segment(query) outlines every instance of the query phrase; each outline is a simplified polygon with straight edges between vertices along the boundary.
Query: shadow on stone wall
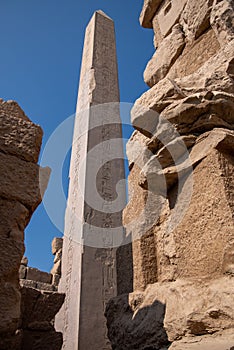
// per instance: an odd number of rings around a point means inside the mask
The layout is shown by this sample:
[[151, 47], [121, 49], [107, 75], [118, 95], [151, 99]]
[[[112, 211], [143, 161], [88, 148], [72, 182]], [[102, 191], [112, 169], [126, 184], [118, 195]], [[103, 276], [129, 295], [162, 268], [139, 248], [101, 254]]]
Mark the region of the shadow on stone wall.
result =
[[[136, 299], [132, 305], [131, 300], [131, 296], [128, 294], [110, 300], [107, 306], [105, 315], [107, 318], [108, 336], [112, 345], [112, 349], [117, 350], [135, 350], [133, 349], [142, 350], [150, 350], [167, 349], [170, 345], [164, 326], [164, 322], [166, 307], [164, 304], [156, 300], [149, 306], [143, 307], [137, 310], [138, 303]], [[139, 303], [141, 303], [141, 294], [139, 294]]]

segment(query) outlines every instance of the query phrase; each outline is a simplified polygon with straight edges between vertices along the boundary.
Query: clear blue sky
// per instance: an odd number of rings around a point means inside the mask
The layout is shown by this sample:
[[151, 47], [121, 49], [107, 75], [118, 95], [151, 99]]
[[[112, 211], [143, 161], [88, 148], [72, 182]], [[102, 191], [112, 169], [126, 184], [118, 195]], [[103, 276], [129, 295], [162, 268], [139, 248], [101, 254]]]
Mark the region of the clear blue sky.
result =
[[[32, 121], [41, 125], [44, 131], [43, 148], [47, 140], [58, 125], [75, 111], [80, 66], [85, 28], [90, 18], [95, 10], [101, 9], [115, 21], [121, 102], [134, 102], [147, 88], [142, 78], [144, 67], [154, 51], [153, 44], [152, 30], [142, 29], [138, 20], [143, 1], [121, 0], [117, 1], [111, 0], [39, 0], [1, 0], [0, 27], [1, 36], [0, 81], [0, 97], [5, 100], [12, 99], [17, 101]], [[49, 271], [52, 266], [51, 242], [54, 236], [63, 236], [51, 222], [41, 204], [35, 213], [25, 233], [26, 253], [29, 259], [29, 265], [40, 269]]]

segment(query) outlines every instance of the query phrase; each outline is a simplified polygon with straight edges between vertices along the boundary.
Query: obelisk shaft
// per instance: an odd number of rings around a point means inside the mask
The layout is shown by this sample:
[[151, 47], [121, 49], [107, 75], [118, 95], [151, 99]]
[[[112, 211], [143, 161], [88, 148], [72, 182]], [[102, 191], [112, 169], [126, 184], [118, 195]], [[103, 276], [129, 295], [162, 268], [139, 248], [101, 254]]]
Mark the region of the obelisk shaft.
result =
[[[116, 252], [113, 234], [104, 238], [103, 232], [114, 230], [121, 235], [122, 210], [125, 204], [125, 190], [124, 186], [120, 195], [123, 207], [115, 211], [108, 209], [116, 198], [116, 185], [118, 181], [124, 178], [124, 170], [121, 128], [118, 105], [119, 99], [118, 77], [115, 40], [114, 24], [112, 20], [99, 10], [93, 16], [86, 30], [79, 89], [70, 168], [70, 179], [68, 199], [65, 222], [65, 227], [63, 248], [62, 275], [59, 291], [66, 293], [65, 304], [56, 318], [56, 328], [63, 332], [63, 350], [106, 350], [111, 349], [107, 336], [106, 321], [104, 315], [105, 306], [108, 300], [116, 295], [117, 286], [116, 267]], [[92, 201], [96, 191], [104, 200], [102, 209], [98, 207], [101, 201]], [[116, 139], [114, 148], [118, 150], [118, 159], [115, 159], [111, 143]], [[111, 104], [106, 107], [102, 105], [107, 103]]]

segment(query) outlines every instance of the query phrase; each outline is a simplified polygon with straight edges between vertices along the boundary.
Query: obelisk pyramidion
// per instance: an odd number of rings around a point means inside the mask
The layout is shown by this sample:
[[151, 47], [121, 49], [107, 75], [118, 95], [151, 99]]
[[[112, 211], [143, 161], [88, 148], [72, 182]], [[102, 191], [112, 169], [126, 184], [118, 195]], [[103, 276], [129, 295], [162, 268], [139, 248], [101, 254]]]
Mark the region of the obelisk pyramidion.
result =
[[122, 211], [125, 205], [125, 194], [124, 175], [124, 166], [121, 125], [119, 111], [119, 92], [114, 23], [108, 16], [101, 11], [96, 11], [91, 19], [86, 29], [81, 70], [70, 167], [70, 178], [68, 198], [65, 220], [65, 227], [62, 260], [62, 276], [58, 290], [66, 294], [65, 302], [55, 321], [56, 329], [62, 331], [64, 340], [63, 349], [70, 350], [99, 350], [112, 349], [108, 340], [104, 312], [107, 301], [117, 293], [116, 248], [123, 240]]

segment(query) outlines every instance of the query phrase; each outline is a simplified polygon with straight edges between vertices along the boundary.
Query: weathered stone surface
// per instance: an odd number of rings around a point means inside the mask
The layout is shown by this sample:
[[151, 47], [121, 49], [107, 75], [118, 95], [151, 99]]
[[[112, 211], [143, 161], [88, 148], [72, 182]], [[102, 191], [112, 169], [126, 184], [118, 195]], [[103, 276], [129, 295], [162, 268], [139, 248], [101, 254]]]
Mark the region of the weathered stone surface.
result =
[[25, 276], [23, 279], [20, 279], [20, 285], [21, 287], [32, 288], [36, 289], [40, 291], [48, 291], [52, 292], [56, 291], [53, 284], [49, 283], [40, 282], [32, 280], [26, 279], [25, 280]]
[[63, 341], [62, 334], [55, 331], [38, 331], [26, 330], [23, 332], [22, 349], [23, 350], [29, 350], [33, 349], [42, 350], [60, 350], [62, 346]]
[[144, 290], [148, 283], [154, 283], [157, 279], [157, 269], [156, 248], [154, 242], [154, 234], [152, 228], [158, 223], [158, 217], [161, 212], [164, 202], [162, 198], [141, 188], [138, 183], [139, 179], [140, 169], [137, 163], [133, 165], [128, 179], [129, 183], [129, 201], [123, 213], [123, 222], [128, 234], [131, 238], [132, 242], [133, 270], [133, 286], [134, 290]]
[[212, 27], [214, 30], [222, 48], [224, 46], [234, 39], [234, 5], [232, 0], [215, 0], [214, 3], [211, 14], [211, 18], [210, 19]]
[[220, 127], [232, 129], [234, 128], [234, 94], [210, 92], [205, 94], [195, 94], [176, 102], [172, 103], [171, 105], [164, 109], [160, 116], [166, 119], [171, 123], [176, 126], [177, 131], [181, 134], [196, 133], [201, 133], [212, 129], [215, 127]]
[[55, 237], [52, 242], [52, 254], [55, 255], [56, 253], [57, 252], [62, 249], [63, 241], [63, 239], [61, 238], [57, 238]]
[[17, 328], [19, 323], [20, 309], [20, 295], [17, 281], [18, 271], [16, 275], [13, 274], [5, 280], [1, 280], [0, 289], [0, 320], [1, 318], [0, 327], [0, 340], [3, 334], [14, 333]]
[[52, 281], [52, 285], [56, 287], [60, 284], [59, 283], [61, 276], [60, 274], [53, 274]]
[[30, 323], [35, 322], [42, 322], [46, 321], [50, 322], [54, 317], [61, 307], [63, 303], [65, 295], [60, 293], [54, 292], [41, 291], [31, 288], [27, 288], [23, 287], [21, 290], [22, 300], [21, 304], [22, 324], [23, 328], [27, 328]]
[[0, 341], [0, 349], [3, 350], [8, 350], [12, 349], [17, 350], [21, 350], [22, 336], [22, 332], [17, 330], [17, 331], [13, 333], [9, 333], [1, 334]]
[[[203, 134], [197, 141], [195, 145], [192, 149], [190, 155], [187, 151], [187, 147], [183, 140], [187, 140], [188, 144], [196, 140], [193, 138], [179, 138], [172, 141], [163, 148], [159, 150], [157, 154], [151, 157], [149, 161], [146, 163], [141, 172], [141, 177], [139, 181], [140, 184], [143, 188], [148, 189], [156, 193], [163, 194], [165, 190], [164, 185], [165, 178], [166, 180], [168, 190], [178, 181], [178, 175], [181, 176], [187, 172], [192, 171], [192, 167], [196, 166], [201, 160], [207, 156], [216, 148], [220, 148], [221, 143], [224, 150], [225, 148], [232, 150], [234, 147], [234, 132], [223, 129], [215, 129], [209, 133]], [[176, 165], [170, 166], [170, 165], [174, 161]]]
[[173, 27], [179, 20], [184, 7], [187, 1], [188, 0], [174, 0], [172, 1], [168, 0], [163, 2], [160, 8], [155, 15], [153, 19], [153, 26], [155, 33], [155, 39], [156, 47], [160, 44], [163, 39], [170, 33]]
[[144, 0], [143, 8], [139, 18], [140, 22], [141, 25], [146, 28], [152, 28], [152, 20], [156, 12], [163, 0]]
[[155, 156], [159, 162], [162, 168], [165, 168], [180, 160], [180, 158], [185, 154], [183, 153], [188, 152], [188, 149], [192, 147], [195, 143], [196, 139], [196, 136], [192, 135], [188, 135], [190, 136], [184, 136], [178, 137], [173, 140], [164, 146], [159, 150]]
[[18, 274], [20, 264], [24, 251], [23, 235], [23, 231], [25, 227], [28, 222], [29, 214], [28, 210], [21, 204], [17, 202], [0, 199], [0, 211], [1, 223], [0, 228], [1, 232], [0, 239], [0, 244], [2, 248], [0, 256], [0, 274], [2, 279], [8, 278], [13, 274]]
[[43, 291], [51, 291], [51, 292], [55, 291], [54, 287], [51, 283], [37, 282], [36, 285], [36, 289]]
[[61, 275], [61, 260], [59, 259], [58, 261], [54, 262], [53, 268], [51, 269], [50, 273], [52, 274], [56, 274]]
[[27, 267], [23, 265], [20, 265], [19, 274], [19, 278], [21, 279], [25, 279], [26, 277]]
[[212, 7], [214, 0], [188, 0], [181, 17], [180, 21], [183, 27], [183, 30], [187, 39], [191, 41], [192, 40], [196, 39], [210, 27], [210, 15]]
[[34, 211], [41, 201], [49, 180], [50, 172], [50, 168], [41, 168], [37, 165], [29, 162], [24, 161], [14, 156], [6, 155], [0, 152], [0, 165], [1, 171], [4, 175], [1, 180], [0, 196], [7, 199], [20, 202], [28, 208], [32, 212]]
[[[0, 100], [0, 166], [1, 170], [0, 213], [1, 220], [0, 225], [0, 244], [1, 248], [0, 263], [0, 348], [20, 350], [23, 333], [21, 329], [21, 298], [19, 282], [19, 277], [25, 281], [27, 269], [27, 258], [23, 258], [24, 250], [24, 230], [28, 223], [33, 212], [40, 203], [49, 178], [49, 169], [41, 169], [41, 174], [39, 166], [35, 164], [37, 162], [40, 149], [42, 134], [41, 128], [30, 121], [16, 102]], [[41, 190], [39, 186], [39, 177], [41, 175]]]
[[37, 282], [35, 281], [24, 279], [20, 279], [20, 286], [22, 287], [31, 288], [35, 288], [36, 290], [37, 286]]
[[136, 306], [142, 303], [142, 296], [140, 293], [135, 296], [134, 300], [131, 305], [129, 302], [129, 296], [126, 294], [111, 300], [107, 305], [106, 312], [108, 330], [108, 335], [111, 341], [112, 347], [114, 349], [128, 350], [137, 349], [141, 350], [146, 349], [159, 349], [170, 344], [167, 335], [163, 326], [165, 311], [165, 304], [155, 300], [155, 304], [150, 307], [143, 308], [139, 310], [137, 315], [134, 314], [134, 310], [131, 306]]
[[210, 29], [202, 35], [196, 40], [187, 42], [185, 47], [182, 53], [178, 58], [168, 73], [168, 77], [172, 79], [182, 78], [195, 72], [213, 56], [220, 50], [220, 45], [213, 29]]
[[12, 118], [16, 118], [31, 122], [30, 121], [30, 119], [26, 116], [24, 112], [16, 101], [11, 100], [5, 101], [2, 99], [0, 99], [0, 117], [7, 115], [11, 116]]
[[185, 45], [185, 40], [183, 32], [181, 27], [178, 24], [173, 27], [170, 35], [164, 40], [156, 51], [152, 58], [148, 63], [144, 72], [144, 79], [147, 84], [151, 87], [166, 76], [171, 67], [182, 52]]
[[[182, 100], [196, 93], [201, 92], [201, 96], [209, 98], [207, 91], [214, 91], [215, 99], [216, 101], [220, 95], [222, 96], [223, 92], [232, 93], [229, 98], [226, 94], [227, 102], [232, 104], [234, 89], [234, 82], [232, 78], [232, 72], [233, 68], [232, 63], [232, 59], [234, 55], [234, 41], [226, 45], [223, 50], [218, 52], [215, 56], [211, 57], [207, 62], [194, 73], [180, 79], [173, 80], [169, 78], [165, 78], [163, 79], [140, 97], [135, 103], [131, 112], [131, 120], [134, 127], [139, 130], [147, 136], [154, 133], [157, 126], [159, 115], [166, 107], [170, 108], [170, 104], [174, 103], [178, 100]], [[220, 102], [214, 102], [218, 105], [221, 101], [220, 109], [224, 101], [224, 106], [226, 102], [222, 98]], [[220, 90], [220, 94], [215, 92]]]
[[138, 131], [134, 131], [131, 137], [127, 143], [126, 146], [126, 152], [130, 170], [134, 164], [135, 163], [141, 168], [143, 167], [145, 163], [149, 160], [152, 155], [152, 152], [148, 149], [147, 144], [147, 142], [148, 138], [139, 132]]
[[20, 116], [20, 107], [14, 102], [14, 108], [16, 109], [16, 113], [14, 113], [14, 109], [6, 110], [1, 108], [2, 104], [0, 104], [0, 126], [1, 130], [0, 137], [0, 150], [6, 154], [10, 154], [18, 157], [22, 159], [27, 161], [36, 163], [38, 160], [39, 153], [41, 145], [42, 137], [43, 132], [40, 126], [34, 124], [30, 121]]
[[14, 334], [19, 324], [20, 312], [20, 296], [18, 283], [20, 262], [24, 252], [23, 231], [29, 219], [29, 212], [23, 205], [17, 202], [1, 199], [0, 200], [0, 215], [1, 219], [0, 228], [0, 244], [1, 248], [0, 261], [0, 274], [1, 278], [0, 281], [0, 339], [1, 349], [10, 349], [10, 347], [17, 349], [18, 337], [15, 337]]
[[28, 258], [26, 256], [22, 256], [24, 257], [21, 259], [21, 265], [27, 266], [28, 264]]
[[49, 273], [41, 271], [35, 268], [28, 267], [27, 269], [27, 273], [26, 278], [29, 280], [37, 281], [50, 284], [52, 280], [52, 275]]
[[215, 333], [211, 335], [208, 335], [196, 337], [188, 337], [184, 338], [180, 341], [175, 341], [169, 348], [169, 350], [212, 350], [233, 350], [234, 348], [234, 340], [233, 329], [229, 329], [231, 330], [226, 330]]
[[[145, 292], [136, 292], [129, 295], [125, 295], [112, 299], [109, 303], [106, 310], [107, 321], [109, 328], [109, 336], [111, 340], [113, 348], [127, 350], [153, 348], [160, 349], [168, 346], [170, 342], [182, 337], [191, 335], [195, 336], [215, 333], [222, 329], [227, 329], [234, 328], [234, 323], [233, 318], [234, 312], [234, 308], [232, 295], [233, 291], [233, 279], [227, 277], [211, 281], [204, 280], [194, 281], [185, 281], [179, 280], [175, 282], [161, 284], [157, 283], [149, 285]], [[232, 335], [230, 339], [226, 338], [227, 344], [233, 339]], [[213, 343], [215, 345], [215, 336]], [[177, 347], [178, 350], [183, 348]]]
[[[149, 18], [148, 27], [152, 23], [155, 36], [154, 40], [157, 51], [145, 70], [145, 80], [152, 87], [136, 101], [131, 113], [132, 122], [137, 132], [133, 133], [128, 145], [130, 172], [128, 179], [129, 187], [129, 203], [125, 209], [123, 218], [127, 233], [132, 237], [133, 273], [133, 283], [134, 293], [113, 298], [108, 305], [106, 313], [110, 339], [114, 349], [207, 350], [234, 350], [234, 307], [232, 295], [234, 286], [234, 204], [234, 154], [234, 50], [233, 27], [234, 9], [232, 0], [199, 0], [175, 1], [164, 0], [157, 9], [153, 18]], [[172, 48], [176, 41], [169, 42], [175, 22], [183, 27], [184, 45], [179, 55]]]

